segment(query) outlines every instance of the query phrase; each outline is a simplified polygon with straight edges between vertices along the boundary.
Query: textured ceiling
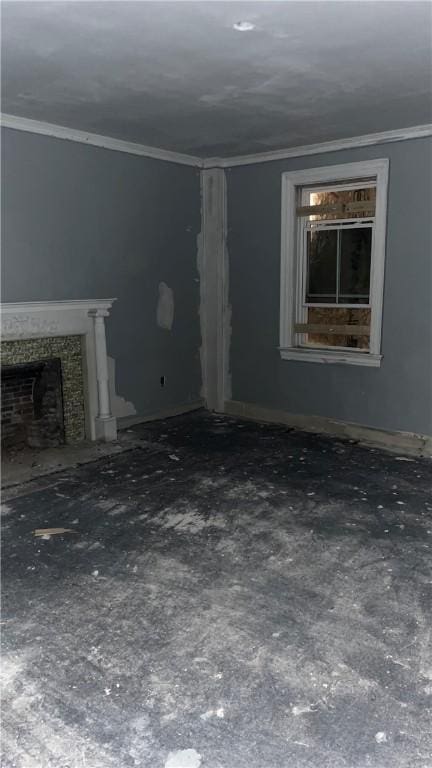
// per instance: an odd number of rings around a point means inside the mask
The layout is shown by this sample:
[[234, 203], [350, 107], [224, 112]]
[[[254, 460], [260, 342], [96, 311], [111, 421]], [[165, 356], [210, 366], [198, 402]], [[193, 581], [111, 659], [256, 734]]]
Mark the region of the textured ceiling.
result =
[[[202, 156], [244, 154], [325, 141], [431, 122], [431, 3], [423, 2], [264, 2], [2, 2], [2, 108], [4, 112], [153, 146]], [[236, 32], [232, 25], [242, 19], [255, 24], [254, 31]]]

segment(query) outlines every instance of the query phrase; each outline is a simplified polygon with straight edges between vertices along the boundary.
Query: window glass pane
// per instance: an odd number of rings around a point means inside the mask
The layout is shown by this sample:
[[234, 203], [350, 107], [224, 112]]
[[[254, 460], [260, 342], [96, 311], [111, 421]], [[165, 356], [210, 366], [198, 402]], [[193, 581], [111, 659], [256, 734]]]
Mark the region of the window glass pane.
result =
[[336, 299], [337, 269], [337, 230], [332, 230], [307, 231], [307, 279], [306, 302], [311, 303], [335, 303]]
[[[351, 190], [338, 190], [337, 186], [333, 190], [320, 191], [318, 189], [308, 194], [308, 199], [307, 205], [316, 206], [328, 205], [337, 207], [335, 211], [311, 215], [308, 217], [309, 221], [321, 221], [347, 218], [352, 219], [369, 217], [373, 216], [375, 211], [376, 191], [376, 187], [372, 186]], [[345, 210], [345, 206], [352, 203], [360, 204], [369, 202], [371, 205], [370, 210], [359, 211]]]
[[[308, 310], [307, 321], [309, 324], [338, 326], [336, 325], [370, 326], [371, 316], [371, 310], [368, 308], [335, 308], [310, 307]], [[354, 349], [369, 350], [369, 335], [363, 335], [359, 336], [353, 335], [319, 332], [310, 333], [305, 336], [307, 346], [318, 347], [337, 347]]]
[[360, 303], [365, 304], [369, 302], [372, 229], [368, 227], [355, 229], [342, 230], [340, 234], [341, 240], [340, 249], [340, 278], [338, 303]]

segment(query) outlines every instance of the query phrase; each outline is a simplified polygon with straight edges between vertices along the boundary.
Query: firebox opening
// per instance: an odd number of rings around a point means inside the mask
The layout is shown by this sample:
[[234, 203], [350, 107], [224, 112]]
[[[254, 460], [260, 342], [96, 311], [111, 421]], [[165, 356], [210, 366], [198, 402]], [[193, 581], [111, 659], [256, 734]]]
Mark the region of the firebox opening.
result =
[[21, 364], [3, 365], [1, 369], [2, 375], [1, 389], [2, 397], [1, 422], [2, 426], [2, 447], [6, 450], [14, 450], [26, 448], [42, 448], [58, 446], [65, 442], [61, 362], [59, 357]]

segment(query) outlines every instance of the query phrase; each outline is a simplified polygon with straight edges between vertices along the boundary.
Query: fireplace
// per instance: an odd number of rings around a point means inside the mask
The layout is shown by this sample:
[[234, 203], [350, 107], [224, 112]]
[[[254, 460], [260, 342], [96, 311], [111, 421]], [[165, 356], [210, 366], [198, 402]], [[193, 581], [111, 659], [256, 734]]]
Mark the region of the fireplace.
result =
[[2, 414], [4, 444], [20, 444], [41, 447], [65, 443], [70, 444], [85, 440], [115, 440], [117, 435], [116, 419], [111, 413], [105, 322], [114, 299], [5, 303], [1, 305], [2, 325], [1, 365], [5, 409]]
[[55, 358], [27, 363], [2, 366], [2, 380], [1, 385], [2, 405], [1, 409], [2, 447], [7, 450], [27, 447], [34, 448], [41, 448], [58, 446], [65, 442], [61, 363], [60, 359]]

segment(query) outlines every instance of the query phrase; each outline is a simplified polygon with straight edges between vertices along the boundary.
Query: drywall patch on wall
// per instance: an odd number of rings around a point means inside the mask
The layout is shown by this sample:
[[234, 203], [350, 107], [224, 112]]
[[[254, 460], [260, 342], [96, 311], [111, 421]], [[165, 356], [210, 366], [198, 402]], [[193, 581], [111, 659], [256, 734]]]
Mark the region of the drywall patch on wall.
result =
[[111, 405], [111, 413], [118, 418], [135, 415], [137, 412], [133, 403], [116, 394], [116, 377], [115, 370], [116, 364], [114, 358], [107, 356], [108, 370], [109, 386]]
[[228, 259], [226, 245], [226, 182], [224, 169], [215, 168], [202, 171], [201, 178], [202, 210], [202, 232], [201, 239], [198, 243], [198, 267], [201, 278], [201, 295], [200, 314], [203, 345], [201, 356], [203, 370], [204, 394], [207, 406], [211, 410], [222, 411], [224, 402], [227, 397], [224, 390], [227, 384], [226, 368], [230, 337], [230, 320], [231, 314], [228, 307]]
[[174, 299], [173, 290], [164, 282], [160, 282], [158, 288], [159, 294], [157, 308], [157, 325], [161, 328], [165, 330], [171, 331], [174, 319]]

